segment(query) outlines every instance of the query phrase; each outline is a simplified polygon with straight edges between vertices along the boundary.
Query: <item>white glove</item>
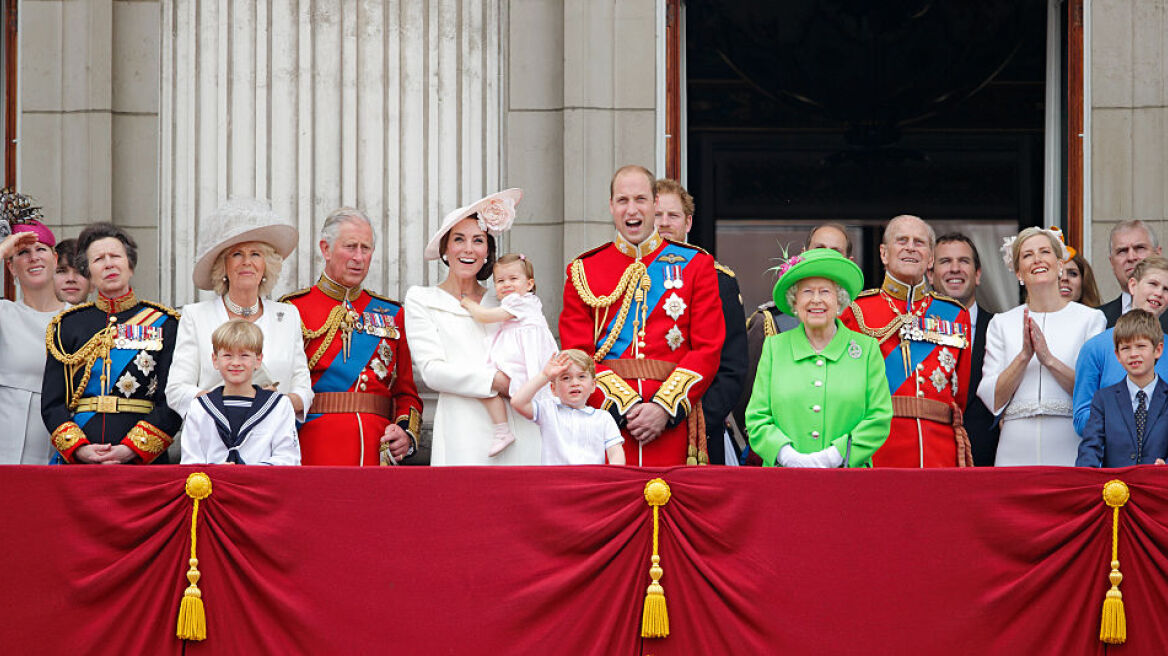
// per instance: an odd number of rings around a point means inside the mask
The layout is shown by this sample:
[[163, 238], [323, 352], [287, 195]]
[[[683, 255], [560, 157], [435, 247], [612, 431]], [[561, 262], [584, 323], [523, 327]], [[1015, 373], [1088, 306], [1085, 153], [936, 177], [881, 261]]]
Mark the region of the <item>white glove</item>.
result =
[[784, 467], [798, 467], [802, 468], [815, 466], [808, 455], [799, 452], [790, 445], [785, 445], [780, 451], [777, 458], [778, 464]]
[[843, 462], [843, 457], [835, 446], [830, 446], [822, 450], [805, 456], [813, 463], [807, 466], [821, 468], [838, 468]]

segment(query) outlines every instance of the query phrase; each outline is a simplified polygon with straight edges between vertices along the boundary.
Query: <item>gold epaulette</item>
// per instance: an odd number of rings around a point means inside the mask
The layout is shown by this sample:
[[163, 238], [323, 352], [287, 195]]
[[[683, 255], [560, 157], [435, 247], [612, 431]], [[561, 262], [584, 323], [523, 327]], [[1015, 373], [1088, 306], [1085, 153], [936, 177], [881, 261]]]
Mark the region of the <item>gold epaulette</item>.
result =
[[764, 337], [769, 337], [779, 334], [775, 324], [774, 317], [767, 307], [766, 303], [754, 311], [747, 320], [746, 324], [748, 331], [755, 321], [755, 318], [761, 316]]
[[733, 270], [717, 261], [715, 261], [715, 269], [723, 273], [732, 278], [736, 278], [736, 274]]
[[365, 291], [372, 297], [377, 299], [383, 301], [387, 302], [399, 307], [402, 307], [402, 305], [399, 301], [377, 293], [371, 291], [367, 289]]
[[312, 290], [312, 286], [294, 291], [284, 295], [278, 299], [278, 302], [287, 302], [291, 299], [297, 298], [307, 294]]
[[936, 299], [953, 303], [964, 309], [968, 308], [958, 300], [952, 297], [931, 290], [926, 293]]
[[859, 298], [878, 294], [881, 291], [880, 288], [873, 288], [871, 289], [867, 289], [860, 292], [856, 295], [856, 298]]
[[710, 253], [701, 247], [691, 243], [687, 242], [677, 241], [663, 237], [663, 241], [667, 242], [671, 244], [683, 247], [689, 248], [698, 252], [709, 255]]
[[176, 319], [180, 319], [182, 314], [178, 311], [168, 306], [152, 301], [140, 299], [140, 302], [144, 304], [155, 308], [171, 316]]

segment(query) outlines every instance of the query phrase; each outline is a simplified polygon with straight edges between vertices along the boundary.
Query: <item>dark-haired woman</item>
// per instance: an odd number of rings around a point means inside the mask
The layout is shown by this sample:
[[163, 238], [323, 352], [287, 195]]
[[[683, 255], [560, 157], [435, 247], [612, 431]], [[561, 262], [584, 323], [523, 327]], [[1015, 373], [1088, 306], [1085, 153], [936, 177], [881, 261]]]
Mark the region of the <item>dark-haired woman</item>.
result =
[[169, 307], [137, 298], [131, 284], [138, 253], [135, 241], [121, 229], [107, 222], [89, 225], [78, 238], [77, 267], [97, 291], [95, 302], [76, 306], [57, 315], [49, 324], [46, 337], [48, 352], [42, 386], [41, 414], [54, 446], [66, 462], [101, 464], [167, 462], [166, 452], [182, 420], [166, 403], [165, 389], [177, 332], [178, 314]]
[[488, 363], [486, 340], [490, 327], [475, 321], [460, 302], [466, 297], [488, 308], [498, 306], [498, 301], [480, 282], [490, 277], [496, 255], [495, 237], [509, 228], [522, 190], [510, 189], [492, 195], [448, 214], [424, 251], [425, 260], [439, 259], [450, 268], [446, 277], [438, 286], [409, 288], [405, 298], [405, 330], [414, 363], [414, 371], [428, 387], [439, 393], [435, 414], [431, 465], [538, 465], [541, 461], [541, 442], [538, 427], [507, 408], [511, 430], [517, 441], [493, 459], [487, 455], [494, 436], [494, 427], [480, 399], [508, 393], [509, 377]]

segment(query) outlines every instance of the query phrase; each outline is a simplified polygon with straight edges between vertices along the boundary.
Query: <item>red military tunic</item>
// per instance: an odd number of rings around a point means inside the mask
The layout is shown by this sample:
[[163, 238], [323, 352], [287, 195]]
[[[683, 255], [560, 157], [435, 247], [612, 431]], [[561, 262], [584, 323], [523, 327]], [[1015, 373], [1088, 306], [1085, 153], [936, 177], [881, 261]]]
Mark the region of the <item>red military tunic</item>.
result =
[[896, 397], [931, 399], [951, 408], [955, 405], [963, 411], [966, 403], [971, 356], [969, 352], [971, 332], [968, 311], [956, 300], [926, 290], [923, 282], [911, 288], [887, 274], [882, 288], [862, 292], [840, 318], [847, 327], [878, 339], [885, 358], [886, 372], [894, 403], [894, 411], [889, 438], [873, 457], [875, 467], [940, 467], [963, 466], [969, 457], [968, 439], [962, 430], [959, 434], [949, 420], [944, 422], [905, 415], [897, 405]]
[[[661, 466], [686, 464], [688, 443], [687, 418], [712, 381], [718, 369], [725, 330], [713, 257], [695, 246], [664, 240], [655, 232], [637, 246], [618, 236], [615, 241], [580, 255], [568, 268], [559, 326], [562, 348], [576, 348], [593, 355], [597, 362], [597, 389], [589, 403], [612, 413], [623, 429], [626, 413], [638, 402], [655, 402], [669, 414], [669, 422], [661, 436], [643, 447], [624, 430], [626, 460], [630, 465]], [[666, 372], [657, 379], [632, 375], [627, 367], [639, 367], [638, 362]], [[621, 368], [627, 376], [620, 376], [612, 369]]]
[[391, 419], [409, 434], [415, 449], [420, 432], [422, 405], [413, 379], [411, 358], [404, 331], [404, 318], [400, 304], [361, 289], [346, 289], [322, 275], [316, 286], [287, 295], [281, 300], [295, 305], [299, 309], [315, 399], [299, 432], [302, 465], [378, 465], [380, 440]]

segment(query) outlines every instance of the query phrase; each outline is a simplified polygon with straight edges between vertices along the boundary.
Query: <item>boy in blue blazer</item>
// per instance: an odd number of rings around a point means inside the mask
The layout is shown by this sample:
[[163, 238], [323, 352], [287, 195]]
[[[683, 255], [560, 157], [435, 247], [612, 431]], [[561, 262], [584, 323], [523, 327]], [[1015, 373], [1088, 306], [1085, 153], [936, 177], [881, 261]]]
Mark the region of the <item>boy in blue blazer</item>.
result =
[[1119, 383], [1100, 389], [1093, 397], [1090, 416], [1079, 447], [1076, 466], [1116, 468], [1139, 464], [1164, 464], [1168, 451], [1168, 384], [1157, 375], [1154, 368], [1164, 349], [1162, 328], [1154, 315], [1143, 310], [1134, 309], [1120, 317], [1115, 326], [1113, 336], [1116, 356], [1128, 375]]

